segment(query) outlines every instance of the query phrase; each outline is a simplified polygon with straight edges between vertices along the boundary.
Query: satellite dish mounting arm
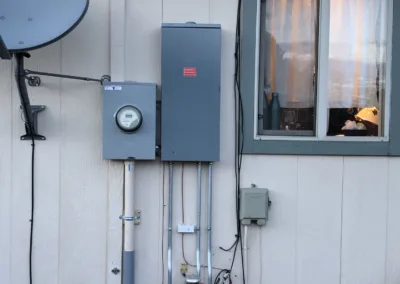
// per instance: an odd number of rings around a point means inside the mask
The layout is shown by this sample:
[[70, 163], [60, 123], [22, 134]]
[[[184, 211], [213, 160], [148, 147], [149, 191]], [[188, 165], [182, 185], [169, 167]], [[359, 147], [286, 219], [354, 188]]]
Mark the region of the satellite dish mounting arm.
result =
[[24, 67], [24, 59], [25, 57], [29, 58], [30, 57], [29, 53], [24, 52], [18, 53], [12, 53], [7, 47], [0, 34], [0, 59], [5, 60], [11, 60], [15, 56], [16, 63], [15, 70], [15, 77], [20, 99], [21, 104], [21, 108], [23, 112], [26, 132], [26, 135], [21, 136], [21, 140], [33, 140], [31, 139], [40, 140], [45, 140], [45, 137], [37, 133], [37, 117], [38, 113], [44, 110], [45, 106], [41, 105], [39, 106], [32, 106], [30, 103], [29, 97], [25, 80], [26, 77]]
[[27, 53], [15, 53], [14, 55], [16, 60], [15, 75], [16, 82], [19, 93], [21, 104], [21, 108], [23, 112], [25, 120], [26, 135], [21, 136], [21, 140], [45, 140], [44, 136], [38, 134], [37, 130], [38, 128], [37, 117], [38, 113], [44, 110], [46, 106], [31, 106], [30, 102], [25, 79], [26, 77], [24, 67], [24, 59], [25, 57], [29, 58], [31, 56]]
[[31, 56], [27, 53], [15, 53], [16, 63], [15, 76], [17, 84], [21, 102], [21, 107], [23, 111], [25, 119], [26, 135], [21, 136], [21, 140], [29, 140], [33, 139], [38, 140], [45, 140], [45, 137], [37, 133], [37, 119], [38, 113], [44, 110], [45, 106], [41, 105], [37, 106], [31, 106], [28, 94], [26, 83], [26, 79], [28, 80], [28, 84], [33, 87], [40, 86], [41, 82], [40, 77], [36, 76], [28, 76], [31, 75], [39, 75], [46, 76], [69, 79], [87, 81], [92, 81], [102, 83], [111, 81], [110, 76], [106, 75], [103, 76], [99, 79], [67, 75], [52, 73], [28, 70], [29, 69], [24, 69], [24, 59], [25, 57], [29, 58]]

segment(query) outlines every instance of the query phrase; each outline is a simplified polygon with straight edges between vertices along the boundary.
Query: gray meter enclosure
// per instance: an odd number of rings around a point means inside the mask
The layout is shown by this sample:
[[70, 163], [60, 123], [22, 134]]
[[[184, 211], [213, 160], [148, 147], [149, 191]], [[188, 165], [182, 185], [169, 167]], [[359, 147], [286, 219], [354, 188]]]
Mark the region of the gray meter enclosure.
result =
[[162, 29], [162, 88], [161, 157], [163, 161], [182, 161], [209, 162], [220, 161], [220, 109], [221, 53], [221, 25], [195, 24], [163, 24]]
[[[126, 160], [130, 159], [141, 160], [154, 160], [156, 148], [156, 84], [128, 82], [108, 82], [103, 85], [103, 113], [102, 117], [103, 121], [103, 159], [118, 160]], [[116, 115], [119, 109], [127, 105], [136, 107], [141, 112], [143, 120], [141, 127], [136, 131], [132, 133], [127, 133], [123, 131], [117, 126]]]

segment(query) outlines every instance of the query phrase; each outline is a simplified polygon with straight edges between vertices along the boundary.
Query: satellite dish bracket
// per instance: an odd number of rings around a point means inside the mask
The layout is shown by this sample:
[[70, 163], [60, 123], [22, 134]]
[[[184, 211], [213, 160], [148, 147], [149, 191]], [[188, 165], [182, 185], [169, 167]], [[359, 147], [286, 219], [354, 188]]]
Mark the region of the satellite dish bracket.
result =
[[[41, 86], [41, 80], [39, 76], [47, 76], [87, 81], [96, 81], [102, 84], [107, 81], [111, 81], [110, 76], [104, 76], [99, 79], [65, 75], [27, 70], [24, 67], [24, 59], [30, 57], [28, 51], [40, 48], [48, 45], [63, 38], [75, 28], [81, 21], [87, 12], [89, 5], [89, 0], [62, 0], [59, 4], [52, 0], [37, 0], [35, 4], [27, 3], [32, 1], [23, 0], [19, 1], [11, 0], [0, 0], [0, 5], [2, 9], [0, 16], [0, 59], [6, 60], [15, 59], [15, 78], [20, 100], [20, 104], [24, 117], [26, 135], [21, 136], [21, 140], [27, 140], [31, 139], [42, 140], [46, 138], [38, 133], [38, 114], [43, 111], [46, 107], [42, 105], [31, 105], [27, 87], [27, 82], [31, 87]], [[22, 9], [29, 9], [28, 13], [21, 13]], [[32, 31], [36, 31], [33, 38]], [[46, 7], [45, 12], [42, 7]], [[69, 11], [65, 11], [67, 6]]]
[[17, 61], [15, 75], [19, 93], [21, 102], [21, 108], [23, 111], [25, 118], [25, 122], [26, 134], [21, 136], [21, 140], [46, 140], [45, 136], [38, 134], [38, 113], [45, 110], [46, 106], [42, 105], [31, 105], [29, 99], [26, 83], [26, 79], [28, 80], [28, 84], [33, 87], [41, 86], [41, 80], [39, 76], [28, 76], [31, 75], [38, 75], [62, 78], [76, 80], [100, 82], [102, 85], [106, 82], [110, 82], [112, 78], [108, 75], [104, 75], [99, 79], [67, 75], [28, 70], [29, 69], [24, 69], [24, 58], [30, 58], [30, 53], [15, 53], [16, 63]]
[[[33, 105], [32, 104], [31, 109], [33, 120], [34, 129], [37, 130], [38, 128], [38, 113], [44, 110], [45, 110], [46, 106], [44, 105]], [[40, 135], [36, 133], [29, 134], [29, 133], [26, 125], [27, 133], [27, 134], [21, 136], [20, 140], [30, 140], [34, 139], [35, 140], [46, 140], [46, 137], [42, 135]], [[22, 110], [22, 105], [21, 108]]]
[[41, 80], [39, 76], [28, 76], [31, 75], [37, 75], [53, 77], [76, 80], [87, 81], [98, 82], [102, 84], [102, 85], [106, 82], [110, 82], [112, 78], [108, 75], [103, 75], [100, 79], [84, 77], [67, 75], [54, 73], [42, 72], [38, 71], [34, 71], [26, 69], [25, 72], [25, 76], [28, 81], [28, 84], [33, 87], [37, 87], [41, 85]]
[[16, 61], [15, 76], [16, 81], [21, 103], [21, 108], [23, 112], [25, 119], [25, 123], [26, 135], [21, 136], [21, 140], [45, 140], [45, 136], [38, 134], [38, 121], [37, 117], [39, 112], [43, 111], [46, 107], [44, 105], [36, 106], [32, 106], [30, 103], [29, 97], [25, 80], [24, 59], [25, 57], [28, 58], [30, 57], [29, 53], [16, 53], [15, 56]]

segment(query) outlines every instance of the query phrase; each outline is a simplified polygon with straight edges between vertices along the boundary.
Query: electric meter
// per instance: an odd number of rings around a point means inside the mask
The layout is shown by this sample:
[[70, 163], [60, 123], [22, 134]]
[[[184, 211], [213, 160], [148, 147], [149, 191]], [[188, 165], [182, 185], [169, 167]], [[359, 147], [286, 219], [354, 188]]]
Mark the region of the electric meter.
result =
[[143, 119], [142, 114], [139, 109], [133, 106], [129, 105], [128, 105], [119, 109], [116, 115], [116, 121], [117, 125], [122, 131], [126, 132], [131, 133], [136, 131], [141, 127]]

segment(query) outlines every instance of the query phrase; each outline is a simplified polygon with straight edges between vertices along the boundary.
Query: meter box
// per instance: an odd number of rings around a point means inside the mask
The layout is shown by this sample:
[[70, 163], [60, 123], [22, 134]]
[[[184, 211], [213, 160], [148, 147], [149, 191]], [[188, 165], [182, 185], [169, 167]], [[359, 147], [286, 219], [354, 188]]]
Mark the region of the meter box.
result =
[[221, 25], [215, 25], [188, 23], [186, 24], [163, 24], [162, 29], [162, 94], [161, 115], [162, 119], [161, 128], [161, 157], [163, 161], [184, 161], [207, 162], [220, 161], [220, 111], [221, 51]]
[[151, 160], [155, 159], [156, 143], [156, 84], [128, 82], [108, 82], [103, 84], [103, 112], [102, 116], [103, 122], [103, 159], [118, 160], [126, 160], [130, 159], [141, 160]]

